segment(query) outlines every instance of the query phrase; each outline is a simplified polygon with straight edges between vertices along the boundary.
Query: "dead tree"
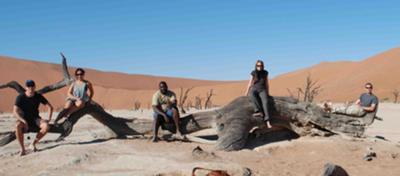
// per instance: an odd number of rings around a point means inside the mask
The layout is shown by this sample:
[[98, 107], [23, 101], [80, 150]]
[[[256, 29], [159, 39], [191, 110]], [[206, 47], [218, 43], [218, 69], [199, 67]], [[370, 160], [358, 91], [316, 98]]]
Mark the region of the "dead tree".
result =
[[[215, 144], [217, 149], [226, 151], [239, 150], [246, 146], [246, 143], [257, 138], [252, 138], [249, 131], [255, 127], [258, 127], [257, 133], [260, 136], [266, 136], [277, 130], [292, 131], [300, 136], [313, 135], [320, 135], [324, 136], [328, 135], [337, 134], [358, 137], [363, 135], [366, 127], [374, 121], [375, 113], [370, 113], [362, 118], [356, 118], [344, 115], [332, 114], [326, 113], [317, 105], [307, 102], [300, 102], [292, 98], [286, 97], [270, 97], [272, 117], [271, 122], [272, 126], [281, 127], [279, 128], [266, 129], [264, 125], [263, 119], [252, 117], [253, 109], [252, 102], [248, 96], [237, 98], [222, 108], [213, 110], [186, 115], [180, 119], [180, 131], [188, 136], [189, 140], [196, 141], [200, 138], [192, 137], [190, 133], [209, 128], [216, 128], [218, 139]], [[87, 114], [106, 126], [113, 137], [123, 137], [131, 135], [146, 135], [150, 133], [152, 129], [152, 120], [142, 119], [128, 119], [115, 117], [107, 112], [96, 102], [90, 101], [85, 107], [71, 114], [66, 121], [57, 126], [50, 124], [50, 133], [56, 133], [60, 134], [60, 139], [67, 137], [72, 131], [74, 126], [80, 118]], [[47, 86], [39, 90], [38, 93], [44, 94], [61, 88], [71, 83], [74, 80], [69, 76], [65, 58], [63, 58], [63, 67], [64, 79], [55, 84]], [[3, 146], [15, 140], [15, 132], [11, 131], [0, 134], [0, 146]], [[0, 86], [0, 88], [11, 88], [20, 93], [24, 93], [24, 88], [14, 80], [8, 83]], [[166, 131], [175, 132], [175, 129], [168, 125], [163, 124], [162, 127]], [[37, 128], [31, 132], [37, 132]]]
[[394, 89], [392, 93], [394, 97], [394, 103], [397, 103], [398, 101], [398, 97], [400, 93], [399, 90], [395, 89], [395, 91]]
[[294, 98], [292, 99], [300, 100], [300, 92], [297, 88], [296, 95], [297, 93], [296, 97], [293, 92], [288, 88], [287, 87], [288, 94], [289, 92], [289, 97]]
[[[322, 89], [321, 85], [318, 85], [318, 81], [314, 81], [311, 77], [311, 75], [309, 74], [306, 79], [305, 85], [304, 88], [299, 88], [301, 87], [296, 88], [297, 94], [297, 98], [299, 101], [302, 95], [303, 97], [303, 101], [306, 102], [313, 102], [315, 98], [322, 90]], [[289, 96], [294, 98], [294, 94], [292, 92], [288, 87], [287, 90], [289, 94]]]
[[191, 100], [188, 100], [187, 104], [186, 102], [186, 109], [189, 110], [191, 108], [193, 108], [193, 104]]
[[192, 87], [185, 90], [184, 88], [180, 87], [180, 94], [179, 99], [178, 106], [181, 112], [182, 113], [186, 113], [185, 109], [184, 108], [185, 103], [188, 97], [188, 93], [194, 88]]
[[206, 93], [206, 99], [204, 104], [204, 108], [207, 109], [212, 108], [212, 104], [211, 99], [213, 95], [216, 95], [213, 93], [213, 89], [210, 89], [209, 92]]
[[134, 110], [136, 111], [140, 109], [141, 107], [141, 102], [137, 100], [135, 101], [134, 102]]
[[196, 96], [195, 99], [195, 105], [194, 105], [196, 109], [201, 110], [202, 108], [202, 98], [200, 96]]

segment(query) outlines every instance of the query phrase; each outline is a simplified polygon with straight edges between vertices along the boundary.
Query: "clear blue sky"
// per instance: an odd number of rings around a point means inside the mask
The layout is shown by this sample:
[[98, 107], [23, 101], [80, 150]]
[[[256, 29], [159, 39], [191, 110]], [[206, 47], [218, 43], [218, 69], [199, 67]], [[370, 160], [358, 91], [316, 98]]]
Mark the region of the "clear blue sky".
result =
[[168, 0], [152, 1], [125, 1], [121, 0], [91, 1], [58, 1], [52, 0], [30, 1], [0, 1], [0, 55], [4, 55], [54, 63], [60, 63], [59, 51], [63, 51], [69, 59], [70, 65], [109, 71], [218, 80], [246, 80], [258, 57], [265, 61], [267, 68], [273, 76], [316, 64], [322, 61], [351, 60], [360, 60], [388, 49], [400, 46], [400, 1], [350, 1], [346, 0], [304, 1], [240, 1], [204, 0], [172, 1]]

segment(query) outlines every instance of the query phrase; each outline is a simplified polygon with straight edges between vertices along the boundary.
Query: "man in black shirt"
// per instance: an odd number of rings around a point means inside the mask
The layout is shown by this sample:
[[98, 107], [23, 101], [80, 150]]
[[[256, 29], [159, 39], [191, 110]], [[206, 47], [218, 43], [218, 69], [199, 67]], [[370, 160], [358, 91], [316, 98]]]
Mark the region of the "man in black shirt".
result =
[[[32, 143], [29, 148], [31, 148], [34, 152], [37, 151], [36, 145], [43, 136], [48, 132], [49, 128], [48, 122], [51, 120], [53, 109], [52, 105], [40, 94], [35, 92], [35, 88], [36, 88], [34, 80], [27, 80], [25, 86], [26, 91], [24, 93], [17, 96], [15, 104], [13, 108], [14, 113], [17, 119], [16, 132], [16, 136], [18, 140], [21, 147], [21, 156], [27, 154], [24, 145], [24, 132], [39, 130], [35, 139]], [[48, 109], [48, 121], [46, 120], [42, 119], [39, 115], [39, 107], [40, 103], [46, 105]]]

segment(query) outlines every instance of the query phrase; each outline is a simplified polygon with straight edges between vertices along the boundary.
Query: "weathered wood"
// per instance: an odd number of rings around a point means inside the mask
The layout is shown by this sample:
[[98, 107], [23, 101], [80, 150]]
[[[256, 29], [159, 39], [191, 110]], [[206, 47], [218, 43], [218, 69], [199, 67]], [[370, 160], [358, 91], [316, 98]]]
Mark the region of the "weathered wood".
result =
[[334, 164], [328, 163], [324, 166], [324, 172], [323, 170], [322, 176], [346, 176], [350, 175], [340, 166]]
[[[252, 103], [249, 97], [239, 97], [227, 105], [219, 109], [191, 114], [181, 118], [180, 125], [182, 134], [189, 134], [203, 129], [212, 128], [216, 128], [218, 135], [218, 139], [216, 145], [217, 149], [229, 151], [242, 149], [246, 144], [251, 129], [258, 127], [258, 132], [262, 135], [263, 132], [268, 133], [274, 130], [284, 129], [292, 131], [300, 136], [311, 135], [328, 135], [337, 134], [358, 137], [362, 136], [365, 130], [366, 126], [372, 123], [376, 114], [369, 114], [365, 117], [361, 118], [357, 118], [344, 115], [333, 114], [329, 114], [325, 112], [318, 106], [312, 103], [300, 102], [288, 97], [270, 97], [271, 123], [274, 127], [282, 127], [280, 128], [266, 129], [262, 119], [253, 117], [253, 110]], [[93, 101], [87, 103], [85, 107], [70, 115], [67, 120], [58, 126], [50, 125], [50, 133], [59, 133], [61, 139], [67, 136], [71, 133], [73, 126], [77, 123], [79, 119], [88, 114], [104, 125], [109, 128], [111, 133], [117, 137], [122, 137], [128, 135], [142, 135], [149, 134], [152, 129], [152, 119], [127, 119], [114, 116], [103, 109], [100, 105]], [[37, 92], [44, 94], [59, 89], [69, 84], [73, 81], [69, 75], [65, 57], [63, 55], [63, 62], [62, 64], [64, 79], [58, 83], [44, 87]], [[6, 145], [15, 139], [15, 134], [12, 132], [4, 135], [0, 140], [0, 146]], [[17, 82], [13, 81], [4, 85], [0, 85], [0, 88], [10, 87], [20, 93], [25, 91]], [[164, 123], [163, 128], [173, 132], [176, 130], [170, 125]]]

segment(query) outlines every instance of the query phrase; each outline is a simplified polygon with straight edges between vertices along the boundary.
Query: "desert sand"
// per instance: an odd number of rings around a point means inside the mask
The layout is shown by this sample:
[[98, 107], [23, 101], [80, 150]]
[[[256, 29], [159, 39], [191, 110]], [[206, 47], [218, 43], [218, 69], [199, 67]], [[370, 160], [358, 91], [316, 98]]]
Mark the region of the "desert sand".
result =
[[[39, 145], [40, 151], [22, 157], [18, 157], [19, 147], [16, 141], [0, 148], [0, 175], [167, 175], [189, 175], [194, 167], [202, 167], [226, 170], [233, 175], [242, 175], [244, 168], [248, 168], [256, 175], [320, 175], [324, 165], [328, 162], [342, 166], [351, 175], [400, 175], [400, 131], [398, 127], [400, 108], [400, 104], [381, 103], [378, 115], [384, 121], [376, 121], [367, 129], [365, 138], [358, 139], [336, 136], [327, 138], [317, 137], [304, 137], [276, 142], [261, 141], [237, 152], [214, 151], [213, 146], [201, 144], [175, 141], [171, 142], [164, 141], [153, 143], [149, 141], [149, 136], [132, 136], [127, 139], [109, 139], [106, 128], [89, 116], [79, 121], [72, 134], [63, 141], [56, 142], [57, 135], [48, 134]], [[288, 96], [288, 88], [293, 90], [303, 85], [305, 79], [309, 74], [323, 86], [323, 92], [317, 97], [317, 101], [325, 100], [340, 101], [354, 101], [363, 90], [363, 84], [368, 81], [375, 85], [374, 91], [381, 100], [392, 100], [392, 91], [399, 88], [400, 81], [397, 77], [400, 73], [400, 48], [395, 48], [358, 62], [327, 62], [281, 75], [271, 79], [271, 95]], [[247, 81], [213, 81], [139, 75], [133, 75], [87, 69], [87, 77], [95, 86], [95, 100], [114, 115], [129, 118], [151, 118], [150, 104], [151, 97], [157, 87], [158, 81], [165, 80], [179, 96], [180, 88], [195, 87], [189, 94], [189, 99], [193, 104], [195, 95], [204, 98], [207, 92], [212, 89], [215, 94], [212, 98], [213, 105], [222, 106], [244, 93]], [[28, 78], [36, 80], [39, 88], [59, 81], [61, 77], [60, 65], [37, 62], [5, 57], [0, 57], [0, 84], [15, 80], [21, 83]], [[10, 112], [17, 93], [13, 90], [3, 88], [0, 92], [0, 133], [13, 130], [16, 123]], [[64, 105], [66, 88], [45, 95], [58, 111]], [[366, 161], [362, 158], [370, 147], [378, 156], [371, 161]], [[192, 150], [199, 146], [209, 155], [193, 156]], [[139, 101], [143, 110], [133, 111], [134, 101]], [[215, 133], [212, 129], [196, 133], [200, 135], [210, 135]], [[33, 139], [35, 134], [29, 134], [30, 139], [25, 140], [27, 146]]]
[[[367, 136], [361, 139], [343, 138], [339, 136], [333, 136], [328, 138], [316, 137], [301, 137], [297, 139], [279, 141], [271, 143], [264, 141], [256, 145], [250, 145], [241, 151], [231, 152], [214, 151], [212, 144], [210, 145], [175, 141], [171, 142], [162, 141], [155, 143], [149, 142], [149, 136], [142, 137], [137, 136], [126, 139], [108, 139], [105, 127], [89, 116], [82, 119], [75, 127], [71, 135], [61, 142], [54, 142], [57, 136], [52, 134], [46, 136], [38, 146], [40, 151], [22, 157], [18, 156], [19, 147], [16, 141], [0, 148], [0, 175], [147, 175], [190, 175], [193, 167], [202, 167], [226, 170], [232, 175], [242, 175], [244, 168], [248, 168], [256, 175], [268, 176], [293, 175], [299, 176], [306, 175], [321, 175], [324, 165], [329, 162], [342, 166], [350, 175], [377, 176], [377, 175], [396, 176], [400, 174], [400, 131], [398, 127], [400, 108], [399, 104], [382, 103], [380, 107], [378, 114], [384, 121], [375, 121], [366, 132]], [[112, 114], [128, 118], [150, 118], [151, 111], [147, 110], [134, 111], [128, 110], [112, 110]], [[15, 120], [10, 114], [2, 114], [0, 120], [1, 132], [9, 131], [14, 128]], [[378, 155], [371, 161], [364, 161], [363, 157], [369, 147]], [[192, 151], [198, 145], [210, 155], [193, 156]], [[198, 135], [213, 134], [213, 129], [197, 133]], [[34, 139], [34, 134], [29, 134], [31, 140], [26, 140], [26, 146]], [[386, 138], [383, 140], [374, 136], [380, 136]]]
[[[328, 100], [338, 102], [353, 101], [357, 99], [360, 93], [364, 91], [364, 82], [372, 82], [375, 86], [374, 91], [381, 101], [393, 101], [392, 91], [396, 89], [400, 90], [400, 79], [398, 79], [400, 72], [400, 48], [395, 48], [370, 57], [360, 61], [352, 61], [324, 62], [313, 66], [273, 77], [270, 82], [271, 94], [275, 96], [289, 96], [288, 88], [295, 94], [296, 88], [300, 87], [304, 87], [306, 77], [309, 75], [321, 85], [323, 90], [316, 98], [317, 101]], [[189, 94], [188, 102], [194, 104], [196, 95], [204, 99], [208, 91], [213, 89], [212, 105], [221, 106], [226, 104], [235, 98], [244, 94], [247, 83], [247, 80], [237, 81], [214, 81], [187, 79], [155, 76], [138, 75], [110, 72], [104, 72], [91, 69], [87, 69], [87, 73], [86, 78], [94, 84], [95, 92], [94, 100], [108, 109], [132, 109], [135, 101], [141, 102], [141, 108], [149, 108], [152, 95], [157, 88], [159, 81], [163, 80], [167, 81], [171, 89], [179, 95], [180, 91], [180, 87], [186, 88], [195, 87]], [[55, 83], [61, 79], [61, 68], [59, 64], [53, 64], [24, 60], [8, 57], [0, 56], [0, 83], [6, 83], [12, 80], [15, 80], [21, 83], [28, 78], [36, 80], [39, 88], [49, 84]], [[10, 112], [16, 96], [16, 92], [8, 89], [2, 89], [0, 92], [0, 112]], [[66, 88], [47, 94], [46, 96], [58, 110], [63, 106], [65, 100]], [[266, 69], [270, 67], [265, 59]], [[60, 62], [57, 58], [54, 62]], [[75, 68], [71, 68], [71, 74]], [[249, 62], [251, 65], [255, 63]]]

